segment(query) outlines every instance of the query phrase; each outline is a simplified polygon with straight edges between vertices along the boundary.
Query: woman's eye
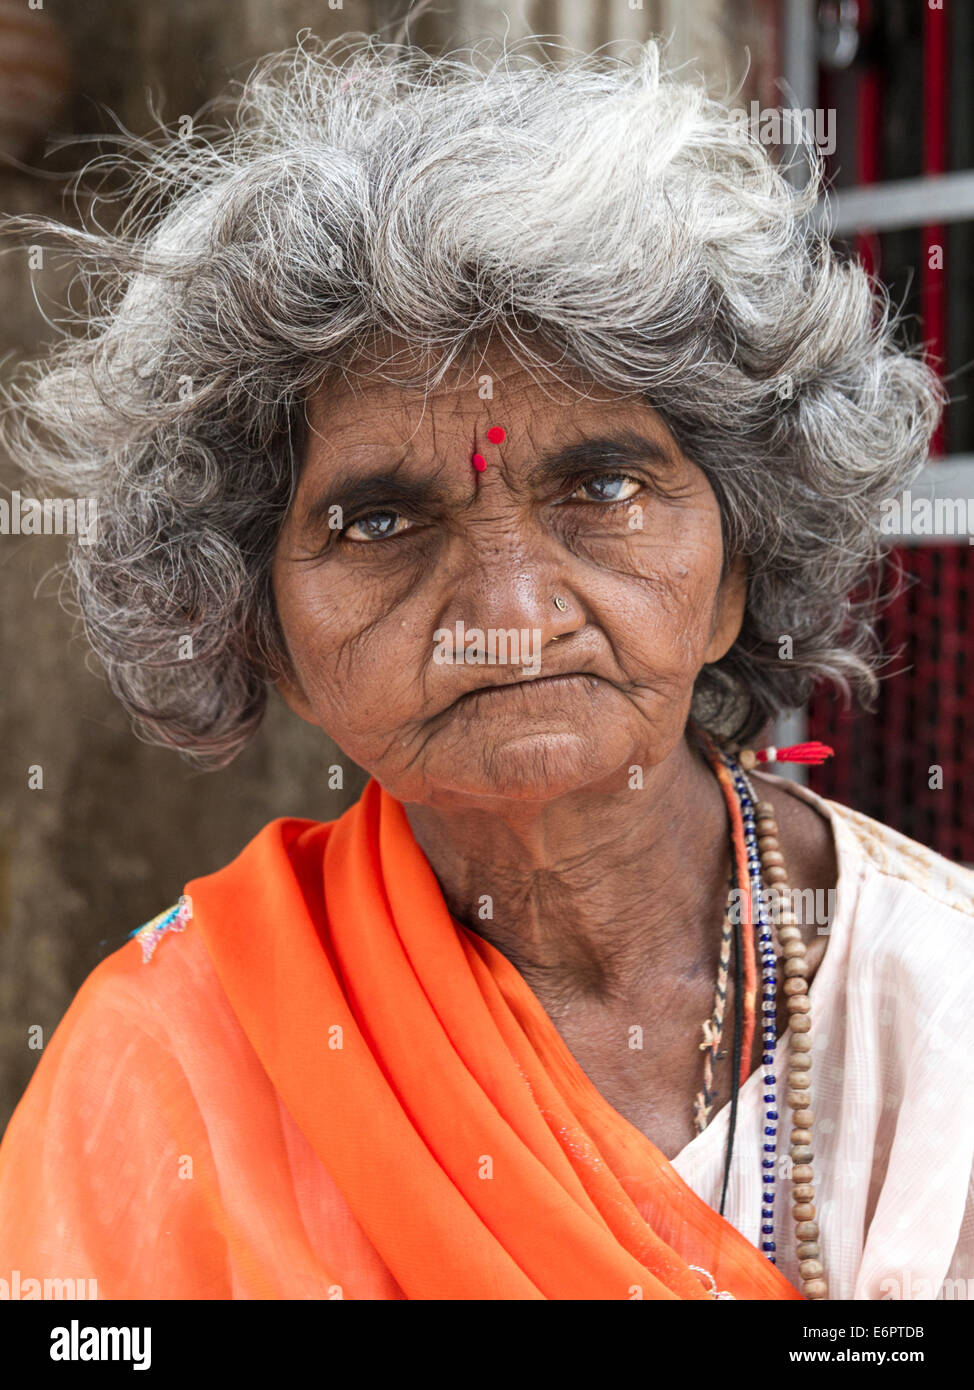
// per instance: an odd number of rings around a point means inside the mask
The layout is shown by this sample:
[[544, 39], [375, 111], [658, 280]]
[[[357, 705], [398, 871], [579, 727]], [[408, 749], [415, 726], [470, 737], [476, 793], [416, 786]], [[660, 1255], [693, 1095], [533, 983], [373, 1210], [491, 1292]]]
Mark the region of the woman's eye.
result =
[[410, 527], [411, 523], [402, 515], [393, 511], [378, 511], [359, 518], [345, 527], [343, 533], [345, 539], [358, 543], [379, 540], [397, 534]]
[[[643, 486], [638, 480], [627, 475], [615, 474], [605, 474], [585, 481], [571, 494], [574, 499], [601, 502], [615, 502], [631, 498]], [[584, 496], [587, 491], [590, 495]]]

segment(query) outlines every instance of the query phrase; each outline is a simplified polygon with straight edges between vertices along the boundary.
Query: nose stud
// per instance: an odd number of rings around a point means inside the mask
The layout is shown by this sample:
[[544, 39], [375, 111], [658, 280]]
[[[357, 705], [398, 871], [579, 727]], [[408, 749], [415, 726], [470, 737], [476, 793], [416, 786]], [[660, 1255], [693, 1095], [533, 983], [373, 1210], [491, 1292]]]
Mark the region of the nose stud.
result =
[[554, 596], [554, 605], [562, 612], [568, 611], [568, 601], [560, 596]]

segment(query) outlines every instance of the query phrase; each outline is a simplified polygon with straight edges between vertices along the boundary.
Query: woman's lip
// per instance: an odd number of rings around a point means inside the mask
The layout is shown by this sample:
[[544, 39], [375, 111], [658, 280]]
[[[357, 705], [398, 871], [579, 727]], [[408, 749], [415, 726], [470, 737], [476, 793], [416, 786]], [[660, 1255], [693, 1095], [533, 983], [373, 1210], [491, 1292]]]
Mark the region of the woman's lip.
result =
[[594, 689], [599, 683], [599, 678], [589, 673], [574, 672], [545, 677], [529, 678], [500, 685], [486, 685], [465, 693], [462, 700], [477, 696], [500, 695], [516, 691], [522, 693], [532, 689], [541, 694], [567, 686], [586, 683], [589, 689]]

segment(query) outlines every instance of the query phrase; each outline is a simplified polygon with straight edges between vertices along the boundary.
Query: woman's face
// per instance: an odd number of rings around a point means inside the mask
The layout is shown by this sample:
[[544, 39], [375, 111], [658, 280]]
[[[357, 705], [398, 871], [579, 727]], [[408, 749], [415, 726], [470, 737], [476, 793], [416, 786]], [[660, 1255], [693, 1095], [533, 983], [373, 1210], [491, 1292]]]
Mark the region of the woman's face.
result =
[[279, 536], [273, 567], [274, 592], [294, 674], [280, 689], [293, 710], [328, 733], [345, 753], [401, 801], [434, 804], [453, 801], [546, 800], [581, 789], [617, 790], [627, 786], [630, 765], [655, 766], [673, 750], [683, 733], [697, 673], [728, 650], [738, 634], [746, 592], [742, 565], [723, 578], [721, 529], [717, 499], [700, 469], [683, 456], [656, 411], [631, 399], [588, 400], [552, 383], [543, 390], [509, 358], [497, 356], [466, 382], [455, 376], [425, 398], [388, 384], [332, 388], [309, 401], [310, 439], [296, 499]]

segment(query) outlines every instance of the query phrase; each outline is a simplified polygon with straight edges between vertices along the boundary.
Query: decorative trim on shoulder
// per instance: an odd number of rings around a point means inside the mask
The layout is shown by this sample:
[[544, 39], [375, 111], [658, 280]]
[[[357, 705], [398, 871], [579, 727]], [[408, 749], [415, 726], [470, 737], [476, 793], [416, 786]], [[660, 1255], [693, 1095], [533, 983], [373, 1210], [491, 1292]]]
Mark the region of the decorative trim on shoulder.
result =
[[150, 960], [162, 936], [168, 932], [182, 932], [188, 926], [192, 916], [192, 907], [190, 899], [184, 895], [177, 904], [161, 913], [135, 930], [129, 933], [130, 937], [138, 940], [142, 950], [143, 965]]
[[829, 801], [828, 806], [851, 830], [866, 856], [883, 874], [910, 883], [941, 904], [974, 918], [974, 871], [964, 866], [956, 864], [909, 837], [841, 803]]

